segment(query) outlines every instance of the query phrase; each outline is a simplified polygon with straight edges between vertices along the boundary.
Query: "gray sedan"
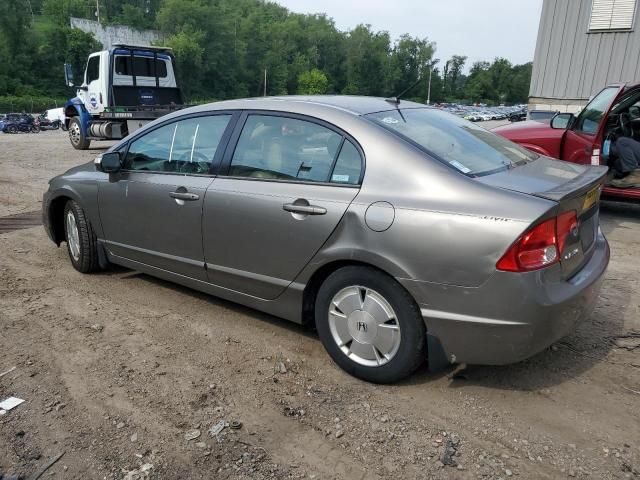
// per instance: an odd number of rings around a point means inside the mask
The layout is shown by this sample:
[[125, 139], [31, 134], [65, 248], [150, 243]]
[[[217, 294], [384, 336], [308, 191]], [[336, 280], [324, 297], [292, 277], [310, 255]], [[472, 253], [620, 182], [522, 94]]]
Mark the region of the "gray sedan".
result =
[[51, 239], [58, 245], [66, 241], [72, 265], [83, 274], [118, 264], [297, 322], [315, 325], [324, 346], [338, 366], [357, 377], [374, 382], [394, 382], [412, 373], [426, 358], [433, 370], [454, 363], [507, 364], [529, 357], [570, 332], [591, 311], [609, 260], [609, 247], [599, 227], [599, 194], [607, 169], [562, 162], [539, 156], [456, 116], [404, 100], [342, 96], [321, 96], [236, 100], [198, 106], [164, 116], [131, 135], [88, 164], [77, 167], [51, 180], [43, 202], [44, 223]]

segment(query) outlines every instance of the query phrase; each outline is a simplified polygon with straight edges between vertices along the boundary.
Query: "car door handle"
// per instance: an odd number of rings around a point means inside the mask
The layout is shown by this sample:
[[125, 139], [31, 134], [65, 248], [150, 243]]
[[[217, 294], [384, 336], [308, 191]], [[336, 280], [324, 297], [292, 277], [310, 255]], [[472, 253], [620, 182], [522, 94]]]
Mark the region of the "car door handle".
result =
[[282, 205], [284, 210], [292, 213], [296, 213], [310, 215], [323, 215], [327, 213], [326, 208], [312, 205], [303, 205], [292, 203]]
[[170, 192], [170, 197], [181, 200], [190, 201], [194, 201], [199, 199], [199, 195], [195, 194], [196, 193], [180, 192]]

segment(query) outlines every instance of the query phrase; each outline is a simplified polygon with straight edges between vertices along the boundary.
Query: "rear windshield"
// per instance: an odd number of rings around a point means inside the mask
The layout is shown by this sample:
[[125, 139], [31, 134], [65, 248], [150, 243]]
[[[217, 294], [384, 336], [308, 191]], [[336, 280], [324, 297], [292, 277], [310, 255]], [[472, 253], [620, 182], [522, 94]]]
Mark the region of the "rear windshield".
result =
[[415, 108], [413, 109], [398, 109], [370, 114], [365, 116], [403, 138], [437, 159], [461, 172], [470, 176], [480, 176], [503, 170], [536, 159], [537, 155], [505, 139], [454, 115], [431, 108]]
[[136, 76], [149, 77], [155, 77], [155, 73], [157, 72], [158, 77], [163, 78], [167, 77], [167, 68], [166, 63], [163, 59], [157, 58], [155, 64], [157, 70], [156, 70], [154, 70], [154, 61], [153, 57], [149, 57], [133, 56], [133, 69], [131, 56], [115, 56], [115, 72], [119, 75], [127, 75], [131, 76], [133, 72]]

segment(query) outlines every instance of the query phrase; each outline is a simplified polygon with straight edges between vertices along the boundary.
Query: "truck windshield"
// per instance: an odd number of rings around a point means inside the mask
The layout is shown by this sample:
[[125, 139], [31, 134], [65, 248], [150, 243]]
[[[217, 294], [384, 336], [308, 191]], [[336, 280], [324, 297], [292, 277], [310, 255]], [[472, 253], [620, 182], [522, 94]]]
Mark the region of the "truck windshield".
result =
[[604, 89], [595, 97], [591, 101], [582, 111], [579, 115], [576, 122], [575, 130], [578, 131], [593, 135], [597, 133], [601, 120], [604, 114], [608, 109], [619, 91], [619, 87], [608, 87]]
[[379, 125], [403, 138], [442, 162], [469, 176], [481, 176], [510, 168], [516, 165], [537, 159], [537, 155], [507, 140], [456, 116], [431, 108], [409, 108], [392, 110], [365, 115]]

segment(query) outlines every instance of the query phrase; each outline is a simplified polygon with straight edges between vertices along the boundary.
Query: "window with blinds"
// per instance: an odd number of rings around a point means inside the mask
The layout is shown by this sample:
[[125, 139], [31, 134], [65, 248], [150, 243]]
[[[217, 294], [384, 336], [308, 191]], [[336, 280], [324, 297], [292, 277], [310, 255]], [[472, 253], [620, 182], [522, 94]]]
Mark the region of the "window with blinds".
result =
[[589, 27], [589, 31], [629, 30], [633, 29], [633, 25], [637, 0], [593, 0]]

